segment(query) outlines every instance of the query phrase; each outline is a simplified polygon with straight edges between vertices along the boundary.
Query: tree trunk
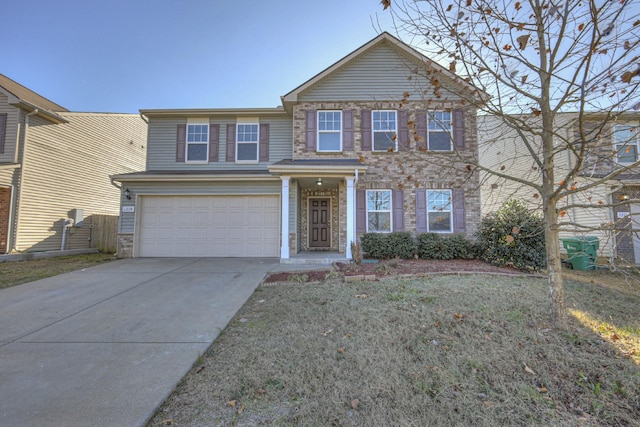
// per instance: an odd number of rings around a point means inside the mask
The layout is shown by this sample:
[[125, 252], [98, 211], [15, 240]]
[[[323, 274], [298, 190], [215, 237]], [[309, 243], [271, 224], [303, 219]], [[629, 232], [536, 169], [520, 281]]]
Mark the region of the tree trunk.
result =
[[546, 248], [547, 266], [549, 282], [550, 302], [550, 314], [555, 327], [562, 329], [567, 329], [568, 325], [567, 311], [565, 307], [563, 281], [561, 268], [560, 245], [558, 229], [555, 225], [557, 222], [557, 215], [555, 203], [546, 202], [544, 210], [545, 244]]

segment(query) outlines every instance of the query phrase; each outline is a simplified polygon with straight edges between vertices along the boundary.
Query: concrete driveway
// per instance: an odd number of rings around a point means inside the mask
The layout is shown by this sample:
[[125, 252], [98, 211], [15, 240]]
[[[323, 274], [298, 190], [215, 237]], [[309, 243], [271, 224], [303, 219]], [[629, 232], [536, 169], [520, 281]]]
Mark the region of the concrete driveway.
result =
[[250, 259], [173, 258], [122, 260], [18, 286], [0, 291], [0, 425], [31, 426], [78, 426], [101, 425], [135, 426], [144, 424], [198, 358], [206, 350], [252, 293], [268, 271], [280, 268], [277, 259]]

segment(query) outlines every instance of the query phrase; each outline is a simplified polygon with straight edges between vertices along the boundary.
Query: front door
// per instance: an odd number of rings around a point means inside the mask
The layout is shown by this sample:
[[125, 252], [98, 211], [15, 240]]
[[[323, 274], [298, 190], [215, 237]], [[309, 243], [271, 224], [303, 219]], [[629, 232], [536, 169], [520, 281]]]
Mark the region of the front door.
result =
[[330, 198], [314, 198], [309, 201], [310, 208], [309, 211], [309, 248], [330, 248]]

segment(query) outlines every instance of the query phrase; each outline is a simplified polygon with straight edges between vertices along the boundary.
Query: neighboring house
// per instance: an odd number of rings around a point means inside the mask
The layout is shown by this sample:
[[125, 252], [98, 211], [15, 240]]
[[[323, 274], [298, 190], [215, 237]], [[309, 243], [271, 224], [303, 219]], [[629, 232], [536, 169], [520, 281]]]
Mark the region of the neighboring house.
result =
[[[582, 127], [590, 143], [585, 155], [584, 165], [569, 186], [581, 191], [569, 195], [565, 202], [580, 206], [567, 209], [559, 221], [565, 224], [561, 229], [560, 237], [587, 236], [597, 236], [599, 240], [599, 255], [608, 258], [614, 263], [616, 259], [640, 264], [640, 240], [637, 236], [640, 226], [640, 204], [625, 204], [625, 200], [640, 199], [640, 168], [632, 168], [610, 179], [599, 182], [613, 172], [626, 167], [638, 161], [640, 139], [636, 130], [640, 123], [640, 113], [631, 112], [618, 115], [614, 120], [607, 114], [586, 113], [582, 121]], [[499, 172], [503, 166], [507, 173], [532, 182], [541, 182], [540, 171], [514, 129], [506, 126], [501, 118], [494, 116], [478, 116], [480, 163]], [[516, 182], [503, 180], [489, 174], [481, 174], [483, 215], [494, 211], [506, 200], [512, 197], [528, 202], [534, 208], [541, 209], [541, 200], [534, 190]], [[557, 116], [555, 130], [559, 148], [566, 142], [579, 141], [580, 116], [576, 113], [562, 113]], [[569, 150], [559, 151], [555, 159], [557, 181], [561, 180], [568, 170], [576, 164], [576, 157]], [[540, 128], [539, 120], [529, 116], [511, 116], [522, 118], [526, 124], [521, 130], [529, 126], [534, 130]], [[540, 152], [540, 145], [536, 142], [534, 149]], [[634, 225], [632, 233], [632, 217], [637, 217]]]
[[72, 112], [0, 74], [0, 253], [79, 249], [91, 247], [92, 227], [91, 216], [95, 214], [118, 215], [120, 192], [110, 181], [110, 174], [143, 170], [145, 161], [146, 125], [137, 114], [120, 114]]
[[[476, 111], [446, 89], [455, 86], [473, 90], [464, 80], [437, 65], [388, 33], [383, 33], [282, 97], [282, 105], [277, 108], [140, 110], [148, 122], [147, 171], [113, 176], [123, 187], [118, 256], [126, 257], [189, 256], [280, 257], [283, 262], [303, 251], [332, 251], [351, 259], [351, 245], [363, 232], [430, 232], [474, 234], [480, 220], [480, 195], [477, 173], [455, 173], [445, 164], [477, 157]], [[425, 70], [432, 72], [430, 79], [419, 76]]]

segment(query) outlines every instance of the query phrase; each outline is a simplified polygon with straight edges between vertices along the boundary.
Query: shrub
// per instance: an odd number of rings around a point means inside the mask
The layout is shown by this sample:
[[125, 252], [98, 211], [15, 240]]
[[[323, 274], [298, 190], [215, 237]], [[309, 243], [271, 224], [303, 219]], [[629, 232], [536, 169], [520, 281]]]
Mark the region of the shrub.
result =
[[361, 236], [361, 244], [362, 250], [368, 257], [378, 259], [382, 259], [386, 258], [387, 251], [386, 244], [387, 246], [386, 236], [385, 234], [373, 233], [367, 233]]
[[418, 256], [422, 259], [441, 259], [445, 260], [452, 259], [469, 259], [474, 258], [474, 253], [473, 244], [462, 235], [443, 236], [437, 233], [424, 233], [417, 236], [417, 250]]
[[388, 258], [394, 258], [409, 259], [413, 258], [416, 253], [416, 243], [410, 232], [393, 232], [387, 235], [387, 242]]
[[476, 235], [480, 258], [495, 265], [504, 266], [512, 266], [524, 271], [536, 271], [544, 267], [546, 262], [544, 236], [544, 230], [542, 217], [531, 212], [523, 202], [513, 199], [504, 203], [498, 211], [483, 218], [479, 229]]
[[361, 238], [362, 251], [370, 258], [383, 259], [397, 258], [408, 259], [413, 258], [416, 252], [416, 243], [412, 235], [408, 232], [393, 232], [388, 234], [376, 233], [366, 233]]

